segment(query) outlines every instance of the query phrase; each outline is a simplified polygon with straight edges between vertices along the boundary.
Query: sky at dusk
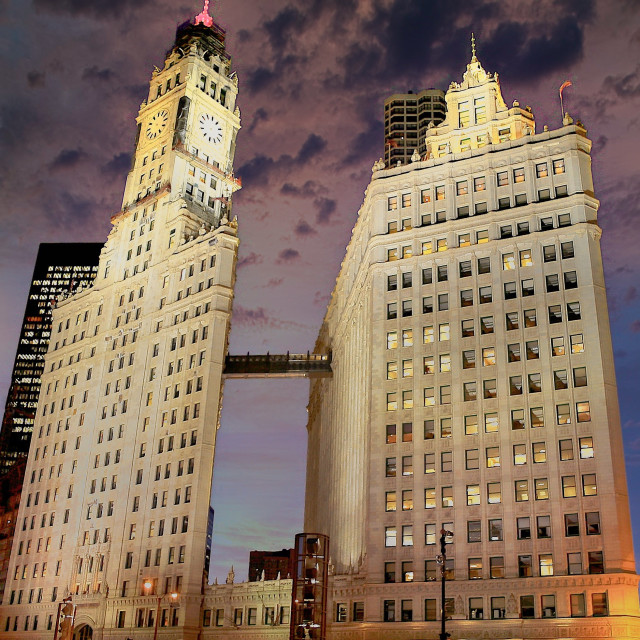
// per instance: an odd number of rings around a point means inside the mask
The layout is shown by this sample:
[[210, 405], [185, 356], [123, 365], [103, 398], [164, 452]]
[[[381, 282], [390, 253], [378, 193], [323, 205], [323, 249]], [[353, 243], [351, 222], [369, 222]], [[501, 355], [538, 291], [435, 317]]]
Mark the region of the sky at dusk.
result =
[[[230, 352], [303, 352], [312, 348], [374, 163], [383, 154], [383, 100], [392, 93], [433, 87], [446, 89], [452, 80], [459, 81], [470, 56], [470, 33], [475, 31], [478, 57], [487, 71], [498, 72], [506, 101], [532, 106], [538, 130], [560, 126], [558, 88], [567, 78], [574, 83], [564, 94], [567, 111], [583, 121], [594, 144], [592, 157], [610, 307], [637, 554], [640, 550], [640, 222], [640, 2], [636, 0], [264, 0], [225, 0], [211, 4], [214, 19], [227, 29], [227, 46], [239, 77], [239, 98], [242, 120], [234, 166], [244, 185], [233, 201], [241, 240]], [[5, 399], [34, 261], [39, 242], [105, 241], [111, 215], [119, 210], [135, 137], [135, 115], [146, 94], [153, 65], [161, 66], [178, 24], [202, 10], [197, 0], [0, 0], [0, 287], [0, 398]], [[227, 381], [214, 473], [213, 505], [216, 509], [212, 575], [222, 580], [233, 563], [238, 579], [246, 579], [249, 550], [292, 547], [294, 533], [302, 530], [308, 382], [301, 380]]]

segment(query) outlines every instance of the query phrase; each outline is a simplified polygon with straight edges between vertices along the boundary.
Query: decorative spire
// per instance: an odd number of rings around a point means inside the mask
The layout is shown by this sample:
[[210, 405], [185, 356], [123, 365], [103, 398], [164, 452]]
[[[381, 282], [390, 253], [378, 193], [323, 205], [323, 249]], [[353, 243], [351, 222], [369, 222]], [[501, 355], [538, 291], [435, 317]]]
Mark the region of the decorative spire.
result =
[[197, 25], [201, 23], [210, 28], [213, 24], [213, 19], [209, 13], [209, 0], [204, 0], [204, 4], [202, 12], [195, 17], [195, 24]]
[[476, 51], [476, 47], [474, 34], [472, 31], [471, 38], [471, 43], [472, 57], [471, 62], [477, 62]]

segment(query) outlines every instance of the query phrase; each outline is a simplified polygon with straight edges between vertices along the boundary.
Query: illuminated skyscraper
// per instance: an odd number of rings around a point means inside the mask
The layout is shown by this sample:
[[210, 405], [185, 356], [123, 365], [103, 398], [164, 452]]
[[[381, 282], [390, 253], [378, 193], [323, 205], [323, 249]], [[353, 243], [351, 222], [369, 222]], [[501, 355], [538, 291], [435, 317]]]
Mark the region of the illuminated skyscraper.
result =
[[140, 107], [134, 158], [126, 183], [121, 210], [112, 217], [113, 227], [100, 256], [99, 271], [92, 287], [60, 300], [53, 314], [53, 324], [26, 471], [0, 626], [14, 637], [37, 638], [52, 635], [58, 603], [69, 594], [76, 609], [76, 638], [149, 636], [149, 629], [160, 628], [160, 637], [199, 638], [208, 552], [207, 537], [214, 451], [221, 405], [222, 375], [234, 289], [238, 240], [235, 221], [230, 220], [231, 194], [241, 186], [232, 171], [239, 115], [236, 105], [237, 81], [225, 49], [225, 32], [210, 18], [206, 8], [193, 23], [182, 24], [162, 66], [153, 72], [148, 97]]
[[40, 245], [35, 265], [20, 336], [0, 434], [0, 474], [5, 473], [18, 459], [27, 456], [40, 387], [40, 377], [43, 371], [45, 356], [48, 348], [51, 329], [51, 307], [61, 294], [89, 286], [96, 276], [101, 244], [93, 243], [45, 243]]
[[[560, 129], [537, 131], [531, 109], [505, 105], [497, 77], [483, 69], [474, 54], [461, 83], [452, 83], [446, 94], [447, 119], [426, 133], [426, 159], [391, 168], [377, 162], [314, 351], [332, 351], [333, 377], [311, 381], [305, 530], [329, 534], [334, 577], [330, 584], [332, 632], [365, 639], [392, 634], [397, 639], [438, 636], [442, 604], [451, 619], [448, 628], [456, 638], [640, 638], [638, 597], [613, 358], [590, 157], [591, 143], [582, 124], [566, 116]], [[439, 538], [442, 528], [455, 534], [448, 538], [446, 602], [440, 598]]]

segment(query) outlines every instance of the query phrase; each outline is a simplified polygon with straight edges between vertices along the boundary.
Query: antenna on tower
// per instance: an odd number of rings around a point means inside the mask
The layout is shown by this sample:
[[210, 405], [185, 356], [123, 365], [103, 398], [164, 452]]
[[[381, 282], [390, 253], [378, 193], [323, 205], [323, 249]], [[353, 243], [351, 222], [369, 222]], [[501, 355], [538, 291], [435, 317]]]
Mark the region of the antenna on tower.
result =
[[474, 34], [472, 31], [471, 38], [471, 42], [472, 58], [471, 62], [475, 62], [477, 61], [476, 52], [476, 47]]
[[195, 23], [196, 25], [201, 23], [210, 28], [213, 24], [213, 19], [209, 13], [209, 0], [204, 0], [204, 4], [202, 12], [195, 17]]

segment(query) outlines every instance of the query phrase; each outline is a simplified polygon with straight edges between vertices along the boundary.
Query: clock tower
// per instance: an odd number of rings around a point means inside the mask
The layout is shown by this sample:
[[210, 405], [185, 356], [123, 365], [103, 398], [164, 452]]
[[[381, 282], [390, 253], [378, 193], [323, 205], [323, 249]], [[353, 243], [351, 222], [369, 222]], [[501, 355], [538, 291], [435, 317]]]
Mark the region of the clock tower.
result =
[[188, 22], [178, 27], [175, 45], [167, 54], [163, 69], [154, 68], [147, 99], [142, 103], [137, 119], [138, 127], [134, 154], [124, 193], [123, 210], [166, 188], [178, 209], [185, 207], [207, 224], [218, 224], [221, 219], [229, 217], [231, 196], [241, 186], [232, 171], [237, 135], [240, 125], [240, 114], [236, 103], [238, 81], [225, 48], [225, 32], [209, 17], [207, 0], [204, 11], [197, 16], [195, 24]]
[[231, 198], [241, 183], [233, 174], [233, 160], [240, 119], [236, 101], [238, 83], [225, 47], [225, 31], [210, 18], [207, 0], [203, 12], [177, 29], [175, 44], [166, 55], [163, 66], [153, 71], [148, 96], [139, 109], [134, 153], [120, 210], [111, 217], [112, 228], [100, 255], [99, 270], [91, 288], [79, 288], [72, 296], [59, 300], [53, 314], [50, 347], [47, 354], [22, 495], [5, 596], [0, 613], [0, 627], [17, 638], [34, 639], [52, 635], [60, 609], [75, 610], [75, 638], [150, 638], [149, 628], [157, 630], [159, 638], [199, 639], [209, 558], [210, 499], [216, 438], [222, 401], [222, 374], [228, 342], [238, 246], [237, 225], [231, 214]]

